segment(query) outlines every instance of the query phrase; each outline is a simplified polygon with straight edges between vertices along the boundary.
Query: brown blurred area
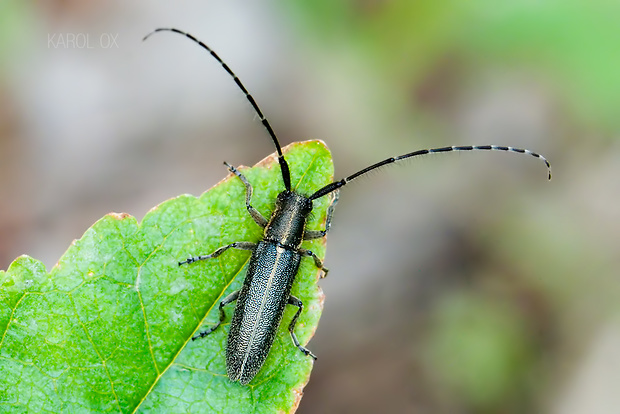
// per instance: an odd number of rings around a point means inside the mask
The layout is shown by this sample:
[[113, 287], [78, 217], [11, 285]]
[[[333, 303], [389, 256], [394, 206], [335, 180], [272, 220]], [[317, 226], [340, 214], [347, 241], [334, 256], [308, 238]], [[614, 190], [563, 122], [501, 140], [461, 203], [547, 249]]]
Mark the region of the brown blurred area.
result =
[[186, 40], [164, 33], [143, 43], [141, 39], [155, 27], [178, 27], [207, 42], [224, 58], [252, 92], [283, 143], [322, 138], [333, 151], [337, 179], [384, 158], [422, 148], [450, 145], [493, 144], [530, 148], [547, 156], [553, 165], [554, 179], [547, 183], [544, 165], [534, 158], [499, 153], [445, 154], [385, 169], [343, 189], [328, 242], [329, 278], [320, 282], [327, 296], [322, 321], [309, 347], [319, 357], [298, 413], [615, 413], [620, 405], [620, 330], [618, 269], [620, 148], [618, 144], [620, 85], [618, 6], [605, 2], [530, 2], [501, 6], [491, 1], [457, 2], [406, 1], [224, 2], [6, 1], [0, 9], [0, 268], [5, 269], [22, 253], [38, 258], [50, 269], [71, 243], [108, 211], [125, 212], [140, 218], [159, 202], [183, 193], [201, 194], [226, 174], [222, 162], [251, 165], [274, 151], [259, 121], [228, 76], [207, 54]]

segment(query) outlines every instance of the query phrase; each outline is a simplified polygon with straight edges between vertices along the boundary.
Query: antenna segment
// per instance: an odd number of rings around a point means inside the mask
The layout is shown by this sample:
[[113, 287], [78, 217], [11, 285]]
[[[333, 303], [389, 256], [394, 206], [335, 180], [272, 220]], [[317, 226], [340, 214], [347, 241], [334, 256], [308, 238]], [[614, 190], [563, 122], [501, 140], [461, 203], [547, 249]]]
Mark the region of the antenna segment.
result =
[[349, 182], [373, 170], [386, 165], [406, 159], [433, 153], [440, 153], [460, 151], [475, 151], [480, 150], [512, 152], [522, 154], [527, 154], [540, 159], [544, 162], [547, 168], [548, 175], [548, 179], [551, 180], [551, 167], [549, 162], [541, 155], [530, 150], [504, 146], [486, 145], [480, 146], [453, 146], [429, 149], [418, 150], [410, 153], [388, 158], [363, 169], [341, 180], [331, 183], [320, 189], [308, 198], [312, 200], [319, 198], [336, 190], [345, 185]]
[[290, 170], [288, 164], [284, 157], [278, 140], [270, 124], [267, 119], [263, 114], [258, 105], [252, 96], [248, 91], [240, 80], [224, 61], [221, 59], [217, 53], [204, 43], [196, 38], [192, 35], [174, 28], [158, 28], [144, 37], [143, 41], [147, 40], [152, 35], [155, 33], [165, 31], [173, 32], [179, 34], [188, 38], [209, 52], [220, 64], [228, 74], [232, 77], [236, 84], [243, 93], [254, 109], [263, 125], [270, 136], [276, 148], [279, 163], [281, 167], [283, 180], [286, 190], [291, 191]]

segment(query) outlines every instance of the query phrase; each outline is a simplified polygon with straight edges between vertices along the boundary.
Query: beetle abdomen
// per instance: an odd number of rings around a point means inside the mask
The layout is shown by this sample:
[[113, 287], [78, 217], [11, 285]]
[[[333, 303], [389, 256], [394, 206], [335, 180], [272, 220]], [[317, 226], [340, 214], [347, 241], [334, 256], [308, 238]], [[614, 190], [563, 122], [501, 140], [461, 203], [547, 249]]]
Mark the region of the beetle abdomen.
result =
[[238, 298], [231, 324], [226, 351], [227, 374], [232, 381], [238, 381], [244, 385], [250, 382], [262, 366], [272, 345], [286, 305], [288, 300], [292, 284], [298, 269], [300, 261], [300, 254], [295, 251], [277, 246], [274, 242], [260, 241], [253, 253], [249, 263], [246, 277]]

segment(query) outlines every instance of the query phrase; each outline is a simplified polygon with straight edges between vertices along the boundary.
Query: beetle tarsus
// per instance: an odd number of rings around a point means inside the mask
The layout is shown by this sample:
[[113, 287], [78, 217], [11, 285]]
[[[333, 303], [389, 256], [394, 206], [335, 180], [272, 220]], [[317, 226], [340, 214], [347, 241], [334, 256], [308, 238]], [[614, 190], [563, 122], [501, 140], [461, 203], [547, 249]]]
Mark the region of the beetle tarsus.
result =
[[222, 300], [219, 305], [219, 314], [220, 312], [219, 321], [215, 325], [193, 337], [192, 336], [192, 341], [202, 338], [210, 334], [218, 328], [225, 319], [226, 315], [225, 314], [224, 307], [232, 302], [237, 300], [239, 294], [239, 290], [233, 292]]

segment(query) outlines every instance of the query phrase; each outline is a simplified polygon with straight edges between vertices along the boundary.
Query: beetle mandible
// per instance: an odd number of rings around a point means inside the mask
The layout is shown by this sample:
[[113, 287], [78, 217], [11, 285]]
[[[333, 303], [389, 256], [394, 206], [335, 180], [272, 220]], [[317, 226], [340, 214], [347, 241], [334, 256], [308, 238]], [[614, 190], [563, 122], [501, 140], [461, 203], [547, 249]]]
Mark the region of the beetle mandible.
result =
[[[312, 251], [300, 247], [303, 241], [325, 237], [330, 229], [334, 208], [338, 200], [339, 189], [351, 181], [375, 169], [401, 160], [433, 153], [485, 150], [511, 152], [530, 155], [543, 161], [547, 167], [548, 179], [552, 179], [550, 163], [543, 156], [529, 150], [505, 146], [488, 145], [476, 146], [453, 146], [419, 150], [380, 161], [342, 179], [328, 184], [308, 196], [297, 193], [291, 189], [290, 170], [274, 131], [252, 96], [231, 69], [210, 47], [190, 34], [174, 28], [158, 28], [144, 37], [143, 41], [156, 32], [167, 31], [177, 33], [190, 39], [209, 52], [232, 78], [251, 104], [275, 145], [285, 190], [278, 195], [272, 215], [268, 220], [251, 205], [252, 185], [234, 166], [224, 162], [230, 172], [240, 179], [246, 190], [246, 207], [253, 220], [264, 229], [264, 236], [258, 243], [242, 241], [234, 242], [219, 248], [209, 254], [192, 257], [180, 262], [179, 266], [218, 257], [230, 248], [252, 251], [242, 288], [224, 298], [219, 305], [219, 320], [215, 325], [193, 337], [192, 341], [204, 337], [216, 330], [225, 319], [224, 306], [236, 301], [226, 347], [226, 368], [229, 379], [247, 385], [260, 370], [270, 350], [287, 304], [298, 308], [288, 327], [293, 343], [302, 353], [315, 359], [315, 355], [301, 345], [295, 334], [295, 324], [303, 309], [303, 302], [290, 294], [302, 257], [312, 258], [317, 268], [322, 269], [322, 277], [327, 276], [328, 270]], [[306, 222], [313, 208], [312, 201], [332, 193], [332, 200], [329, 206], [324, 230], [306, 230]]]

